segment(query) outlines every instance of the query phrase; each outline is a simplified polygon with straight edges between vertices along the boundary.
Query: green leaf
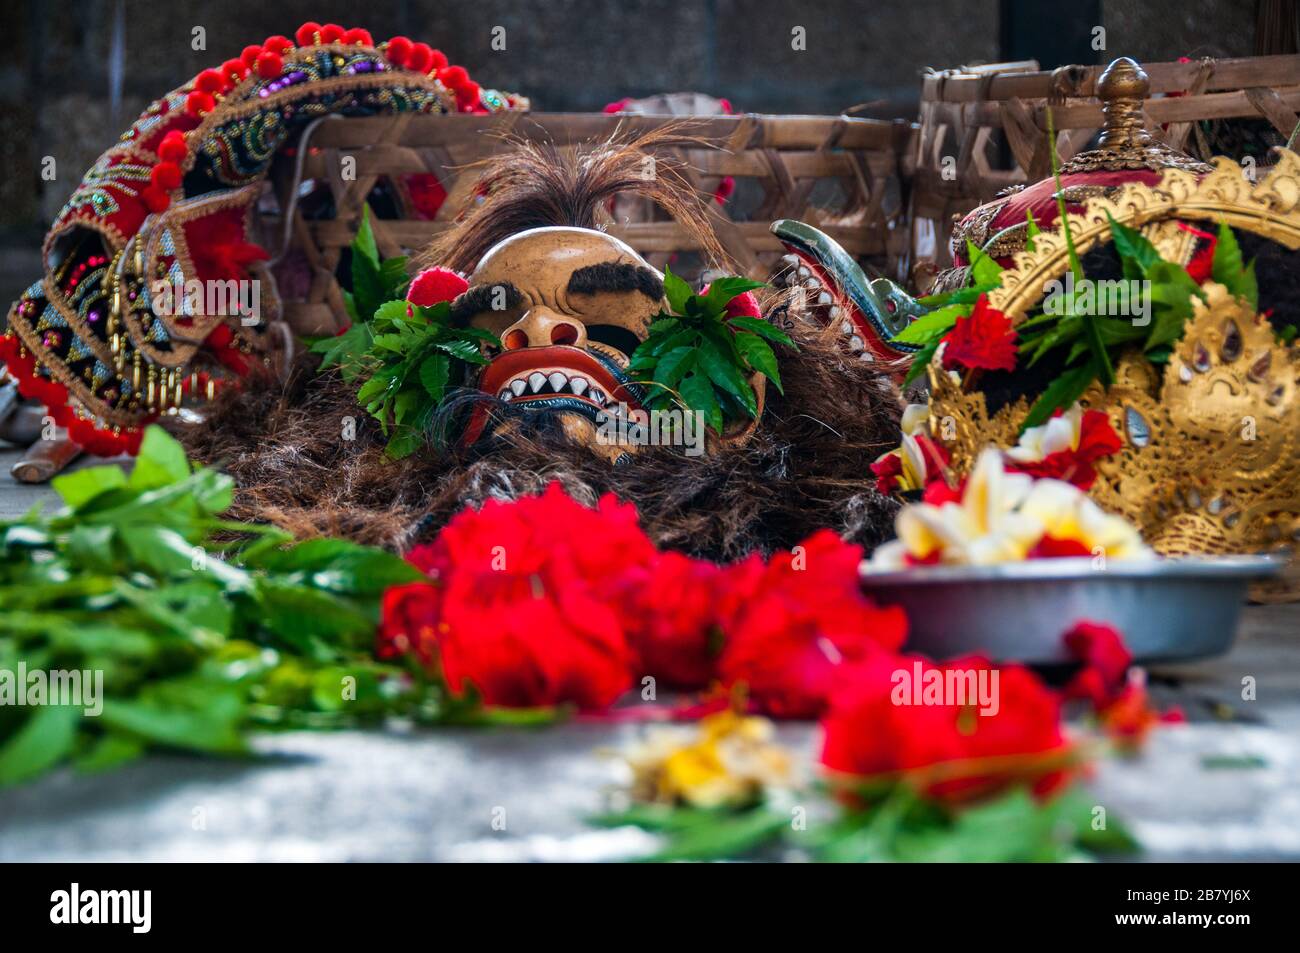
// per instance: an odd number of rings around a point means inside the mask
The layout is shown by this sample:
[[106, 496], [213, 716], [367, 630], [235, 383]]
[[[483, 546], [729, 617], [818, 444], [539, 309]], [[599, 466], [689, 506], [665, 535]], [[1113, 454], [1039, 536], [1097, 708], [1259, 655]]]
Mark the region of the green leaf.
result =
[[919, 317], [891, 339], [895, 342], [925, 346], [937, 342], [954, 326], [958, 318], [968, 316], [971, 309], [967, 305], [953, 304], [930, 312]]
[[484, 365], [488, 363], [488, 359], [483, 355], [477, 340], [469, 340], [457, 338], [436, 341], [435, 346], [458, 360], [478, 365]]
[[736, 335], [736, 344], [749, 366], [765, 375], [782, 394], [783, 392], [777, 359], [771, 347], [763, 338], [748, 332], [741, 332]]
[[[107, 699], [100, 719], [111, 728], [166, 747], [226, 754], [243, 753], [247, 748], [239, 727], [243, 709], [238, 692], [230, 688], [215, 689], [195, 679], [178, 680], [172, 687], [160, 682], [141, 700]], [[170, 688], [192, 692], [182, 699]]]
[[116, 768], [137, 758], [143, 754], [145, 747], [143, 740], [137, 737], [116, 732], [108, 732], [100, 738], [86, 754], [78, 757], [75, 762], [75, 766], [78, 771], [89, 774], [102, 772]]
[[1031, 210], [1027, 210], [1026, 245], [1026, 249], [1031, 252], [1035, 250], [1035, 240], [1040, 233], [1041, 235], [1041, 230]]
[[1000, 286], [1003, 269], [988, 253], [976, 248], [968, 238], [967, 248], [971, 279], [974, 285], [985, 285]]
[[694, 356], [697, 349], [690, 347], [679, 347], [669, 352], [659, 359], [654, 369], [653, 380], [669, 388], [675, 388], [678, 382], [684, 374], [694, 366]]
[[1120, 223], [1107, 211], [1114, 246], [1124, 265], [1124, 274], [1127, 279], [1134, 280], [1143, 278], [1150, 267], [1161, 259], [1158, 251], [1152, 243], [1137, 230]]
[[426, 392], [436, 403], [441, 401], [445, 391], [450, 371], [450, 362], [447, 356], [443, 354], [433, 354], [424, 360], [420, 367], [420, 381]]
[[142, 490], [154, 489], [181, 481], [190, 476], [191, 470], [183, 448], [177, 441], [157, 425], [150, 425], [145, 432], [128, 484], [131, 489]]
[[1256, 263], [1253, 259], [1247, 266], [1235, 290], [1238, 297], [1244, 298], [1251, 307], [1257, 311], [1259, 307], [1258, 298], [1258, 286], [1255, 267]]
[[921, 348], [914, 356], [902, 386], [905, 388], [923, 376], [939, 347], [939, 341]]
[[370, 220], [370, 210], [367, 203], [363, 208], [361, 218], [357, 232], [352, 243], [352, 249], [355, 254], [373, 266], [377, 272], [380, 268], [380, 259]]
[[373, 343], [373, 333], [370, 325], [362, 321], [355, 321], [352, 325], [340, 335], [318, 339], [312, 342], [309, 348], [311, 352], [322, 355], [320, 370], [326, 370], [338, 366], [344, 381], [350, 382], [360, 373], [362, 359]]
[[731, 361], [729, 355], [722, 352], [713, 341], [705, 341], [697, 352], [696, 365], [706, 373], [715, 386], [739, 400], [751, 417], [757, 413], [756, 397], [750, 384]]
[[12, 735], [0, 747], [0, 785], [10, 785], [33, 778], [56, 765], [69, 755], [73, 747], [78, 726], [83, 716], [83, 709], [69, 706], [49, 705], [35, 708], [32, 713]]
[[976, 285], [955, 289], [951, 291], [927, 296], [917, 299], [917, 304], [930, 309], [937, 309], [956, 304], [974, 305], [979, 297], [1000, 286], [1000, 280], [998, 284]]
[[380, 276], [384, 295], [388, 298], [404, 298], [410, 278], [407, 272], [408, 258], [403, 256], [386, 259], [380, 264]]
[[727, 276], [716, 279], [710, 283], [708, 293], [703, 297], [708, 303], [709, 310], [715, 313], [722, 313], [730, 302], [739, 295], [765, 287], [765, 283], [752, 280], [742, 276]]
[[1235, 296], [1241, 296], [1240, 286], [1245, 274], [1245, 267], [1241, 249], [1231, 228], [1224, 219], [1219, 224], [1211, 268], [1212, 280], [1223, 285]]
[[675, 315], [681, 315], [685, 313], [687, 301], [694, 295], [690, 286], [666, 267], [664, 278], [664, 287], [665, 297], [669, 305], [670, 311]]
[[1066, 371], [1049, 384], [1032, 406], [1021, 428], [1021, 432], [1032, 427], [1040, 425], [1048, 420], [1057, 409], [1068, 409], [1098, 376], [1095, 365], [1090, 361], [1083, 365]]
[[127, 477], [120, 467], [110, 465], [83, 469], [62, 474], [53, 478], [51, 485], [70, 509], [76, 510], [88, 502], [109, 491], [122, 488], [127, 485]]
[[781, 344], [791, 347], [798, 348], [789, 335], [768, 321], [745, 316], [729, 318], [727, 323], [733, 327], [754, 333], [772, 342]]
[[721, 434], [723, 427], [723, 417], [713, 391], [713, 386], [707, 374], [693, 372], [684, 378], [679, 388], [679, 392], [688, 408], [700, 411], [704, 416], [705, 421], [717, 432]]

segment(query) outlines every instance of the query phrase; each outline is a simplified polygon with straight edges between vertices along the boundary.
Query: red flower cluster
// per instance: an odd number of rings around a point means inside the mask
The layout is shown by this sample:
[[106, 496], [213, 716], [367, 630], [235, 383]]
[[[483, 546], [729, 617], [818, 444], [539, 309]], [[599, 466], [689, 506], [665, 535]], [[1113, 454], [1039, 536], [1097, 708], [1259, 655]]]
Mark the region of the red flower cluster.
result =
[[1017, 356], [1016, 333], [1010, 319], [1000, 311], [989, 306], [986, 295], [980, 295], [969, 317], [959, 317], [951, 330], [941, 339], [944, 345], [943, 356], [943, 367], [950, 370], [957, 366], [973, 369], [1000, 370], [1011, 371], [1015, 369]]
[[[879, 654], [841, 672], [823, 726], [822, 765], [849, 783], [845, 792], [856, 798], [864, 785], [893, 783], [905, 775], [931, 797], [951, 803], [987, 795], [1014, 782], [1027, 783], [1040, 797], [1052, 793], [1069, 777], [1071, 746], [1061, 729], [1060, 699], [1029, 670], [1012, 664], [995, 669], [985, 658], [973, 657], [938, 665], [915, 656]], [[928, 697], [911, 683], [919, 673], [924, 683], [965, 685], [966, 698]], [[977, 686], [982, 682], [993, 689], [994, 701], [985, 710], [979, 707]]]
[[656, 552], [637, 524], [635, 510], [606, 496], [595, 510], [582, 506], [553, 483], [543, 495], [508, 503], [489, 501], [479, 510], [466, 510], [453, 519], [431, 546], [415, 550], [409, 559], [431, 576], [433, 584], [420, 590], [407, 589], [386, 608], [380, 635], [380, 655], [390, 656], [412, 650], [424, 661], [436, 660], [450, 690], [461, 695], [471, 683], [487, 704], [517, 707], [571, 703], [585, 709], [606, 708], [630, 685], [629, 652], [622, 621], [609, 600], [608, 587], [629, 571], [642, 568], [652, 560]]
[[[756, 555], [727, 567], [656, 549], [639, 527], [635, 509], [606, 495], [594, 509], [582, 506], [554, 483], [541, 495], [462, 511], [431, 544], [414, 549], [407, 558], [430, 578], [386, 592], [378, 652], [384, 658], [409, 655], [442, 677], [455, 695], [474, 690], [489, 706], [567, 705], [602, 710], [647, 674], [667, 686], [698, 690], [714, 682], [743, 691], [755, 709], [777, 717], [823, 718], [822, 763], [853, 797], [871, 796], [872, 785], [907, 780], [941, 802], [960, 803], [1020, 782], [1045, 797], [1074, 775], [1077, 759], [1060, 723], [1062, 698], [1021, 665], [994, 666], [979, 656], [939, 665], [900, 653], [907, 631], [902, 610], [878, 608], [856, 584], [861, 551], [825, 530], [765, 562]], [[1120, 739], [1138, 741], [1160, 718], [1147, 703], [1143, 685], [1128, 675], [1131, 657], [1111, 628], [1081, 622], [1065, 638], [1084, 666], [1064, 696], [1092, 700], [1104, 729]], [[919, 683], [937, 682], [939, 695], [900, 690], [900, 674]]]
[[756, 557], [725, 567], [673, 553], [659, 553], [638, 526], [635, 509], [606, 496], [595, 509], [582, 506], [553, 483], [543, 495], [506, 503], [493, 501], [455, 516], [433, 544], [415, 548], [407, 559], [430, 577], [430, 582], [397, 587], [385, 594], [378, 652], [386, 658], [409, 654], [442, 676], [455, 694], [472, 684], [488, 705], [523, 706], [571, 703], [590, 710], [608, 706], [636, 680], [649, 675], [670, 688], [701, 689], [718, 679], [726, 686], [744, 686], [757, 708], [780, 717], [814, 717], [823, 712], [835, 669], [872, 651], [898, 650], [907, 627], [901, 609], [878, 609], [857, 588], [857, 568], [863, 553], [826, 530], [766, 564]]
[[732, 617], [724, 621], [727, 640], [718, 666], [724, 685], [744, 685], [751, 700], [761, 709], [777, 717], [814, 718], [824, 713], [836, 672], [844, 665], [864, 659], [876, 652], [899, 650], [906, 636], [906, 617], [900, 607], [882, 609], [866, 598], [859, 589], [857, 572], [862, 556], [861, 548], [846, 544], [830, 530], [822, 530], [791, 551], [775, 557], [761, 573], [749, 571]]

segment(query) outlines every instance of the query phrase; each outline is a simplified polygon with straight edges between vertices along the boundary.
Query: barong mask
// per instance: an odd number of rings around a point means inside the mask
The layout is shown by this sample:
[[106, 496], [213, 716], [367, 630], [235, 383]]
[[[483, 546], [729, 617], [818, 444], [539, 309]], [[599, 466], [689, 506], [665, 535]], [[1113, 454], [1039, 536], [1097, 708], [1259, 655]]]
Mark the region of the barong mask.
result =
[[[614, 460], [663, 434], [645, 405], [650, 384], [637, 380], [628, 367], [634, 353], [647, 338], [651, 324], [666, 308], [663, 276], [625, 242], [598, 229], [611, 196], [633, 192], [673, 208], [680, 221], [711, 239], [698, 202], [667, 160], [657, 160], [654, 180], [643, 177], [649, 138], [628, 144], [603, 143], [571, 161], [533, 145], [491, 163], [484, 177], [489, 193], [486, 205], [426, 256], [432, 260], [462, 264], [469, 259], [467, 244], [480, 244], [518, 223], [535, 224], [498, 239], [474, 262], [467, 290], [451, 302], [451, 322], [491, 332], [502, 342], [486, 349], [489, 360], [472, 383], [477, 395], [447, 402], [452, 416], [471, 405], [460, 439], [462, 445], [526, 430], [543, 414], [551, 415], [569, 437]], [[756, 373], [748, 379], [757, 399], [757, 414], [727, 416], [720, 440], [728, 443], [748, 438], [762, 413], [765, 379]], [[700, 453], [704, 446], [704, 428], [687, 411], [670, 424], [681, 431], [672, 439]], [[526, 181], [519, 176], [520, 163], [535, 173]]]

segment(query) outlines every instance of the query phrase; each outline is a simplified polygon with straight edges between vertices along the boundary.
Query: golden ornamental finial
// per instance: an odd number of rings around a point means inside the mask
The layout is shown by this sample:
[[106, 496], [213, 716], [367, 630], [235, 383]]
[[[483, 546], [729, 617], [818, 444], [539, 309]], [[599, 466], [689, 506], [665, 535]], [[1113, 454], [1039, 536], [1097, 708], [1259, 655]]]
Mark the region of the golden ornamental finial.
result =
[[1100, 149], [1144, 148], [1150, 144], [1151, 138], [1145, 127], [1143, 116], [1143, 103], [1150, 89], [1149, 77], [1136, 61], [1128, 57], [1121, 57], [1112, 61], [1096, 82], [1096, 95], [1101, 101], [1104, 118], [1104, 127], [1099, 142]]
[[1210, 166], [1180, 152], [1153, 138], [1146, 128], [1143, 103], [1150, 90], [1149, 76], [1136, 61], [1128, 57], [1119, 57], [1110, 63], [1097, 79], [1095, 93], [1100, 101], [1104, 119], [1102, 131], [1096, 148], [1078, 154], [1061, 165], [1061, 173], [1147, 169], [1157, 171], [1169, 168], [1179, 168], [1199, 173], [1210, 172]]

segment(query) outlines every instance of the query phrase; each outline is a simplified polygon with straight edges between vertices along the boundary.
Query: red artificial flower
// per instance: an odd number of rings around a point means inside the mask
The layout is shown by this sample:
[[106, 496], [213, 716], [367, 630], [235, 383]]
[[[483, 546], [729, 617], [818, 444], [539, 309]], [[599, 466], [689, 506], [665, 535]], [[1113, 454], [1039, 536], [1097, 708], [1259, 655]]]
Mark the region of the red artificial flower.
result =
[[437, 634], [441, 611], [441, 591], [438, 586], [427, 583], [411, 583], [388, 588], [383, 595], [381, 605], [381, 621], [378, 636], [377, 654], [379, 658], [390, 659], [413, 653], [426, 666], [435, 661], [438, 655]]
[[1127, 673], [1134, 660], [1119, 631], [1111, 625], [1081, 620], [1063, 636], [1067, 650], [1084, 666], [1066, 688], [1066, 696], [1072, 698], [1088, 698], [1100, 709], [1117, 695], [1125, 684]]
[[1071, 449], [1063, 449], [1047, 455], [1042, 460], [1031, 462], [1006, 460], [1007, 469], [1025, 473], [1038, 478], [1050, 478], [1069, 482], [1082, 490], [1089, 490], [1097, 478], [1094, 462], [1122, 450], [1122, 439], [1111, 424], [1107, 413], [1099, 410], [1086, 410], [1081, 417], [1078, 447]]
[[631, 658], [625, 635], [625, 620], [616, 607], [615, 594], [626, 591], [630, 579], [644, 580], [657, 552], [639, 527], [635, 508], [606, 495], [594, 510], [579, 504], [553, 482], [542, 495], [504, 503], [491, 499], [479, 509], [466, 509], [451, 520], [432, 545], [415, 549], [406, 557], [438, 583], [443, 593], [436, 627], [438, 659], [449, 688], [459, 695], [471, 684], [489, 705], [529, 706], [571, 703], [588, 710], [609, 706], [631, 683]]
[[1140, 748], [1145, 742], [1151, 730], [1160, 724], [1184, 723], [1185, 719], [1181, 709], [1175, 708], [1161, 713], [1152, 705], [1146, 687], [1145, 678], [1140, 669], [1135, 669], [1119, 693], [1096, 713], [1099, 726], [1120, 748], [1130, 751]]
[[425, 307], [454, 299], [468, 288], [468, 281], [455, 272], [441, 267], [432, 267], [421, 272], [412, 280], [405, 300], [415, 305]]
[[[995, 669], [986, 659], [974, 657], [937, 665], [919, 657], [879, 653], [840, 670], [827, 715], [822, 721], [823, 741], [821, 763], [845, 782], [845, 794], [856, 800], [862, 784], [910, 781], [932, 797], [952, 804], [992, 794], [1013, 783], [1027, 782], [1038, 797], [1053, 793], [1068, 777], [1069, 743], [1062, 730], [1059, 698], [1027, 668], [1011, 665]], [[949, 672], [967, 694], [962, 704], [942, 691], [935, 697], [925, 689], [930, 678], [945, 686]], [[985, 699], [980, 698], [980, 679], [984, 679]]]
[[1161, 723], [1180, 723], [1185, 719], [1178, 708], [1161, 713], [1151, 704], [1146, 687], [1145, 673], [1132, 667], [1133, 658], [1118, 630], [1107, 624], [1080, 621], [1064, 637], [1066, 646], [1082, 666], [1065, 688], [1066, 698], [1083, 699], [1091, 703], [1102, 731], [1123, 747], [1133, 749], [1141, 746], [1152, 728]]
[[554, 574], [505, 574], [484, 592], [474, 583], [465, 584], [458, 570], [446, 595], [438, 643], [442, 671], [449, 689], [459, 696], [472, 685], [488, 706], [527, 707], [572, 703], [585, 710], [602, 709], [614, 702], [630, 685], [629, 657], [617, 614], [586, 587]]
[[1091, 556], [1092, 552], [1084, 543], [1079, 540], [1071, 538], [1059, 538], [1049, 534], [1042, 537], [1026, 554], [1026, 559], [1063, 558], [1085, 556]]
[[951, 330], [944, 336], [943, 367], [950, 370], [957, 367], [1013, 371], [1016, 366], [1016, 333], [1010, 318], [988, 305], [987, 295], [981, 295], [969, 317], [959, 317]]
[[687, 690], [704, 689], [713, 680], [719, 639], [718, 594], [724, 583], [725, 570], [710, 562], [693, 559], [679, 553], [669, 552], [660, 556], [641, 578], [631, 578], [618, 597], [629, 644], [634, 657], [634, 675], [638, 678], [650, 676], [666, 686]]
[[899, 607], [879, 608], [861, 592], [857, 579], [862, 548], [844, 543], [835, 533], [823, 529], [790, 552], [777, 555], [759, 575], [747, 568], [747, 598], [739, 600], [721, 626], [727, 639], [719, 663], [719, 674], [725, 686], [743, 685], [751, 701], [763, 712], [782, 718], [813, 718], [823, 714], [837, 668], [880, 650], [897, 651], [906, 637], [906, 617]]
[[1217, 243], [1217, 235], [1194, 227], [1181, 221], [1178, 227], [1183, 230], [1190, 233], [1203, 242], [1193, 256], [1186, 267], [1188, 273], [1199, 285], [1211, 279], [1212, 273], [1212, 266], [1214, 254]]
[[876, 477], [877, 490], [883, 495], [889, 496], [899, 487], [899, 478], [903, 472], [903, 461], [900, 453], [887, 453], [871, 464], [870, 469]]
[[[948, 502], [960, 503], [964, 495], [966, 483], [966, 478], [962, 478], [953, 486], [949, 486], [942, 474], [940, 474], [928, 482], [922, 493], [922, 502], [936, 506], [940, 506]], [[936, 558], [940, 555], [937, 549], [935, 553]]]
[[[929, 493], [930, 487], [937, 483], [946, 491], [945, 473], [951, 461], [951, 455], [944, 446], [925, 433], [917, 433], [912, 438], [918, 445], [926, 467], [924, 492]], [[900, 478], [905, 473], [902, 451], [886, 454], [871, 464], [870, 468], [877, 478], [877, 489], [885, 496], [901, 490]], [[943, 502], [949, 499], [960, 500], [960, 492], [953, 496], [944, 493], [943, 499], [937, 501], [926, 498], [926, 502]], [[937, 496], [941, 490], [935, 490]]]

